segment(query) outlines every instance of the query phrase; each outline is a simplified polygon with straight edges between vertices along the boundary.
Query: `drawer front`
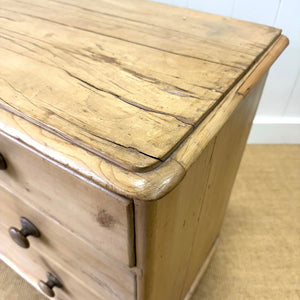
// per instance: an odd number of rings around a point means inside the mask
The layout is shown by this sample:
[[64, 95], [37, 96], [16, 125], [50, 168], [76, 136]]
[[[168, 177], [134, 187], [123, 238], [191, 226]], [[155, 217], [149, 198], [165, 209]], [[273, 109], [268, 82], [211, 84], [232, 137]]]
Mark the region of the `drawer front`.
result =
[[61, 167], [13, 139], [1, 133], [0, 134], [0, 150], [7, 163], [7, 170], [0, 170], [0, 182], [16, 193], [53, 219], [98, 249], [124, 264], [129, 266], [134, 265], [132, 201], [114, 195], [97, 186], [90, 183]]
[[64, 228], [41, 213], [35, 208], [24, 202], [0, 186], [0, 222], [5, 229], [6, 239], [9, 235], [7, 230], [11, 227], [15, 227], [21, 230], [20, 219], [21, 216], [25, 217], [37, 227], [41, 234], [39, 238], [29, 236], [30, 248], [25, 250], [19, 247], [16, 243], [9, 242], [13, 248], [20, 248], [25, 256], [33, 251], [40, 254], [54, 261], [70, 272], [87, 286], [105, 299], [117, 300], [122, 299], [133, 299], [135, 294], [135, 276], [127, 267], [118, 265], [110, 258], [76, 237]]
[[62, 269], [59, 265], [55, 264], [43, 256], [33, 250], [27, 251], [21, 248], [16, 247], [7, 234], [6, 228], [0, 223], [0, 258], [41, 292], [38, 284], [40, 280], [47, 282], [47, 272], [54, 274], [59, 278], [63, 285], [63, 288], [58, 288], [54, 287], [55, 296], [54, 299], [61, 300], [80, 300], [84, 299], [95, 300], [107, 300], [110, 298], [103, 298], [99, 295], [97, 295], [92, 292], [74, 278], [67, 272]]

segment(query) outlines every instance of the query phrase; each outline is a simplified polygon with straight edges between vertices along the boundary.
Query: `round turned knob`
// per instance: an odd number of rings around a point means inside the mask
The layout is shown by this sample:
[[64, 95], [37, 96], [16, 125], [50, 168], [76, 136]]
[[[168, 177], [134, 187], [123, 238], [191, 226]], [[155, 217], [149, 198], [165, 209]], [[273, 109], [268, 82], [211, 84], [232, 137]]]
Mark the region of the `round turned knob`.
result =
[[49, 272], [47, 272], [47, 282], [40, 280], [38, 284], [43, 293], [44, 293], [49, 297], [54, 297], [55, 295], [54, 291], [53, 290], [54, 287], [62, 288], [63, 286], [63, 285], [59, 279], [53, 274]]
[[7, 169], [7, 165], [5, 160], [2, 154], [0, 152], [0, 170], [4, 170]]
[[28, 248], [31, 246], [27, 237], [29, 236], [38, 237], [40, 236], [40, 233], [36, 226], [27, 219], [25, 217], [21, 217], [20, 219], [21, 221], [22, 229], [20, 230], [14, 227], [10, 227], [9, 229], [9, 233], [14, 242], [23, 248]]

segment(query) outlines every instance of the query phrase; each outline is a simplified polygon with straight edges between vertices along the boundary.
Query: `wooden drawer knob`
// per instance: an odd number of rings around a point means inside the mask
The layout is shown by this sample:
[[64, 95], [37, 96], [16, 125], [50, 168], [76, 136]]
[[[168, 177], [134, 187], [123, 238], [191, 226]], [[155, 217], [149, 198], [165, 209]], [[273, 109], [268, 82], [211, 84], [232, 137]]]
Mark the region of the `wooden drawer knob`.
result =
[[54, 291], [53, 290], [54, 287], [62, 288], [63, 286], [63, 285], [59, 279], [53, 274], [49, 272], [47, 272], [47, 282], [40, 280], [38, 284], [42, 292], [46, 294], [49, 297], [54, 297], [55, 295]]
[[4, 170], [8, 167], [7, 166], [6, 162], [2, 154], [0, 152], [0, 170]]
[[9, 229], [9, 233], [13, 241], [21, 247], [24, 248], [28, 248], [31, 246], [27, 237], [29, 236], [38, 237], [40, 236], [40, 233], [36, 226], [27, 219], [25, 217], [21, 217], [20, 219], [22, 227], [22, 229], [20, 230], [14, 227], [10, 227]]

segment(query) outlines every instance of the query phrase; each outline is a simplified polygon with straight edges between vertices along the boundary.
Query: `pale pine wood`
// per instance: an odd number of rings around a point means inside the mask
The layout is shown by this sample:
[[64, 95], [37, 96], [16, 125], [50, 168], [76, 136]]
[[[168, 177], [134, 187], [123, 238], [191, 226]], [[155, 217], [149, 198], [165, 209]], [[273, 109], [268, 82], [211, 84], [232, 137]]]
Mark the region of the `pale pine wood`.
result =
[[[249, 71], [245, 77], [238, 83], [235, 86], [219, 105], [215, 108], [185, 141], [180, 148], [176, 151], [172, 157], [176, 160], [187, 170], [203, 150], [210, 141], [219, 131], [232, 114], [247, 93], [243, 94], [240, 90], [242, 88], [252, 86], [256, 82], [260, 80], [267, 70], [274, 63], [276, 59], [288, 45], [289, 41], [285, 36], [280, 36], [269, 49], [261, 58]], [[262, 63], [263, 67], [260, 67]], [[255, 77], [252, 77], [254, 73]]]
[[261, 94], [266, 76], [264, 76], [259, 83], [239, 105], [216, 136], [207, 145], [198, 159], [190, 168], [182, 182], [170, 193], [159, 200], [147, 202], [135, 199], [137, 258], [137, 267], [143, 270], [138, 279], [138, 299], [143, 300], [168, 299], [179, 300], [184, 298], [208, 255], [215, 241], [219, 235], [231, 191], [239, 164]]
[[[68, 22], [78, 29], [82, 28], [109, 37], [126, 41], [134, 45], [146, 46], [150, 48], [157, 45], [158, 50], [168, 52], [176, 52], [180, 55], [192, 56], [204, 60], [210, 60], [225, 64], [226, 62], [237, 67], [244, 67], [250, 63], [253, 57], [259, 53], [264, 44], [272, 42], [273, 35], [278, 29], [256, 24], [186, 9], [173, 7], [147, 1], [133, 0], [117, 1], [119, 0], [107, 1], [87, 0], [79, 2], [74, 0], [54, 1], [38, 1], [39, 6], [32, 9], [32, 2], [24, 0], [21, 5], [22, 9], [32, 15], [36, 12], [40, 12], [51, 5], [52, 10], [48, 14], [48, 19], [55, 17], [63, 24]], [[60, 13], [65, 10], [70, 12], [67, 16]], [[237, 28], [239, 35], [233, 30]], [[201, 48], [197, 47], [201, 42]]]
[[100, 188], [71, 174], [18, 142], [0, 133], [0, 149], [7, 162], [8, 166], [7, 170], [0, 172], [0, 182], [43, 212], [62, 226], [67, 227], [74, 234], [87, 242], [94, 247], [124, 264], [129, 266], [134, 264], [132, 205], [131, 201], [111, 194]]
[[50, 298], [48, 299], [67, 300], [80, 300], [84, 299], [95, 300], [109, 300], [94, 293], [88, 288], [73, 277], [73, 275], [60, 267], [55, 261], [50, 260], [37, 252], [33, 249], [27, 251], [19, 247], [15, 246], [13, 241], [9, 237], [6, 228], [0, 222], [0, 237], [1, 241], [0, 246], [0, 259], [2, 260], [18, 273], [37, 289], [40, 291], [38, 284], [39, 280], [47, 281], [46, 272], [52, 272], [61, 279], [65, 287], [64, 289], [53, 288], [56, 294], [55, 298]]
[[210, 251], [205, 260], [201, 266], [192, 284], [189, 289], [184, 298], [184, 300], [190, 300], [193, 296], [207, 268], [217, 248], [217, 246], [219, 242], [219, 236], [215, 241]]
[[262, 93], [266, 78], [266, 73], [247, 96], [241, 102], [231, 116], [218, 133], [215, 140], [214, 149], [211, 158], [212, 163], [205, 193], [205, 200], [203, 203], [202, 209], [197, 228], [196, 237], [191, 248], [190, 257], [189, 261], [187, 265], [183, 290], [186, 292], [189, 288], [198, 271], [199, 267], [205, 258], [199, 254], [198, 248], [207, 248], [203, 245], [211, 245], [220, 233], [221, 228], [227, 207], [232, 188], [246, 143], [257, 107]]
[[[180, 299], [181, 290], [185, 275], [184, 270], [187, 265], [189, 257], [189, 253], [195, 237], [197, 220], [201, 209], [203, 198], [200, 196], [204, 194], [206, 186], [206, 178], [209, 174], [211, 154], [213, 150], [214, 141], [212, 141], [204, 151], [193, 170], [189, 172], [183, 180], [181, 184], [165, 197], [156, 201], [145, 201], [135, 200], [136, 250], [137, 267], [142, 270], [141, 275], [137, 277], [138, 299], [145, 299], [149, 300], [156, 299]], [[199, 176], [194, 176], [197, 168], [203, 170], [203, 176], [199, 182]], [[205, 249], [201, 247], [200, 251], [206, 255]]]
[[[57, 1], [21, 1], [1, 0], [0, 55], [6, 58], [0, 62], [0, 101], [2, 108], [12, 112], [76, 145], [132, 171], [145, 171], [153, 168], [166, 159], [193, 129], [222, 98], [280, 34], [278, 29], [225, 19], [193, 13], [187, 23], [192, 22], [198, 29], [189, 34], [179, 25], [179, 31], [171, 30], [168, 18], [157, 19], [156, 10], [161, 6], [151, 3], [125, 1], [129, 16], [120, 18], [123, 14], [124, 4], [88, 1], [82, 3]], [[198, 50], [198, 55], [182, 53], [181, 44], [187, 45], [194, 51]], [[181, 10], [165, 7], [167, 13], [183, 14]], [[140, 19], [146, 15], [152, 19], [153, 25]], [[248, 55], [248, 47], [254, 51]], [[243, 60], [237, 67], [238, 58]], [[96, 10], [86, 9], [91, 6]], [[174, 40], [166, 37], [174, 36]]]
[[[40, 254], [53, 260], [60, 264], [64, 269], [70, 272], [90, 288], [105, 299], [117, 300], [122, 299], [129, 299], [135, 296], [136, 283], [134, 273], [128, 269], [119, 264], [113, 259], [106, 255], [101, 254], [92, 247], [76, 237], [69, 231], [62, 227], [42, 213], [5, 189], [6, 188], [0, 186], [1, 209], [0, 212], [0, 223], [6, 227], [6, 234], [11, 226], [20, 228], [20, 217], [23, 216], [30, 220], [38, 228], [41, 233], [41, 237], [37, 238], [29, 237], [30, 245], [29, 252], [32, 249]], [[19, 248], [15, 244], [14, 248]], [[25, 250], [24, 255], [28, 252]]]
[[[3, 211], [5, 226], [24, 210], [51, 238], [58, 238], [52, 249], [44, 246], [41, 240], [33, 244], [32, 251], [14, 264], [25, 277], [34, 273], [40, 274], [44, 264], [40, 253], [71, 276], [87, 284], [89, 289], [108, 299], [133, 299], [136, 295], [138, 300], [180, 300], [184, 298], [210, 258], [211, 249], [219, 235], [231, 189], [268, 69], [289, 43], [278, 29], [143, 1], [85, 0], [79, 3], [72, 0], [0, 0], [0, 55], [5, 58], [0, 63], [0, 151], [8, 161], [8, 169], [0, 174], [0, 182], [16, 196], [3, 196], [9, 204]], [[9, 244], [4, 250], [3, 259], [10, 262], [12, 253], [18, 259], [18, 251], [8, 252]], [[73, 268], [73, 260], [78, 259], [78, 266], [88, 269], [89, 275]], [[67, 231], [71, 236], [63, 247], [58, 247]], [[30, 261], [37, 261], [32, 270], [26, 267]], [[90, 296], [78, 293], [81, 299]], [[122, 272], [113, 277], [119, 267]], [[137, 279], [137, 291], [135, 291], [135, 275]], [[67, 248], [76, 249], [69, 253]]]
[[251, 74], [245, 83], [239, 88], [238, 93], [244, 95], [242, 96], [246, 96], [248, 93], [255, 85], [259, 80], [261, 78], [262, 74], [265, 74], [273, 63], [279, 57], [281, 53], [281, 49], [282, 49], [286, 48], [289, 42], [286, 36], [280, 36], [276, 42], [273, 46], [270, 55], [264, 56], [263, 60], [261, 62], [257, 67]]
[[[263, 56], [236, 85], [223, 100], [204, 120], [184, 142], [178, 150], [166, 161], [157, 168], [149, 172], [141, 173], [129, 172], [113, 164], [108, 161], [62, 139], [60, 137], [34, 125], [19, 117], [4, 110], [0, 110], [0, 130], [30, 146], [50, 158], [71, 170], [114, 192], [121, 194], [129, 198], [137, 198], [145, 200], [157, 199], [162, 197], [176, 186], [180, 181], [189, 167], [200, 154], [209, 141], [218, 131], [236, 107], [243, 97], [237, 93], [238, 89], [247, 81], [247, 79], [266, 57], [270, 56], [274, 59], [268, 62], [270, 67], [276, 57], [281, 53], [288, 44], [288, 40], [284, 37], [285, 43], [279, 48], [276, 47], [278, 40], [273, 44]], [[264, 74], [256, 74], [261, 76]]]

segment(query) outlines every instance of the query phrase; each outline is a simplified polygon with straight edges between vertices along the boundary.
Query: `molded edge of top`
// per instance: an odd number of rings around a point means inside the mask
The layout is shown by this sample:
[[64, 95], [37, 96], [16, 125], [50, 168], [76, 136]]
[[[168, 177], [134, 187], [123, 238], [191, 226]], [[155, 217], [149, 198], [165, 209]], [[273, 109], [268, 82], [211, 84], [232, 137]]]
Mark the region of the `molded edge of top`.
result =
[[241, 80], [237, 83], [227, 95], [168, 159], [153, 170], [143, 173], [130, 172], [106, 160], [72, 144], [45, 130], [13, 114], [2, 109], [0, 111], [0, 130], [5, 134], [27, 146], [53, 162], [59, 166], [65, 167], [71, 173], [115, 193], [130, 199], [148, 200], [156, 200], [161, 198], [171, 191], [182, 180], [190, 166], [194, 163], [209, 142], [224, 124], [238, 105], [251, 89], [267, 71], [287, 46], [289, 41], [285, 36], [280, 35], [254, 65], [250, 69]]

